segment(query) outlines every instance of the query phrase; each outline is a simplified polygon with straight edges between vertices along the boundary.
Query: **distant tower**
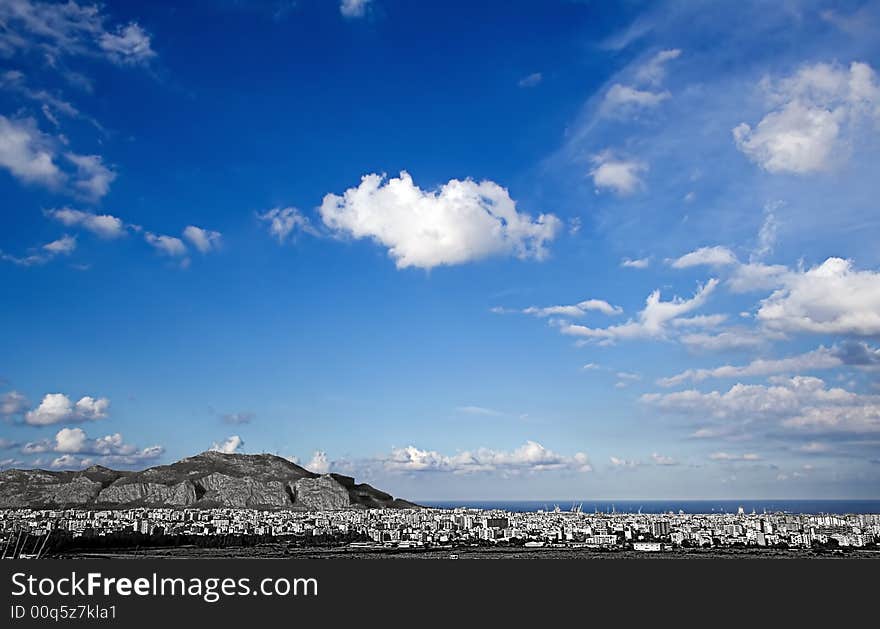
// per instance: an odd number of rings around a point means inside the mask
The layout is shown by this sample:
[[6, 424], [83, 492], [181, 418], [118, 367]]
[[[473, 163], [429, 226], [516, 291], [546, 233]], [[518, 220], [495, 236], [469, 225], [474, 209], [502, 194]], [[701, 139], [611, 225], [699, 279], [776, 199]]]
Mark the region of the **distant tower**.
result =
[[743, 516], [744, 514], [744, 510], [743, 506], [739, 506], [737, 513], [738, 516]]

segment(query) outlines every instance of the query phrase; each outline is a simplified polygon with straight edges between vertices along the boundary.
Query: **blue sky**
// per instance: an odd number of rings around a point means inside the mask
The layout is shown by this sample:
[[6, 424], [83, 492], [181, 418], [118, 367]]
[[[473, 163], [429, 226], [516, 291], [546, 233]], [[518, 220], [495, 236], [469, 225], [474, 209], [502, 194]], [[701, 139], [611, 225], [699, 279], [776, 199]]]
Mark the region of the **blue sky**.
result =
[[168, 462], [208, 449], [278, 453], [316, 470], [354, 474], [396, 494], [416, 499], [876, 497], [880, 479], [880, 217], [876, 197], [880, 128], [880, 10], [865, 2], [704, 3], [576, 2], [221, 1], [87, 4], [0, 0], [0, 414], [0, 466], [75, 469], [96, 463], [124, 469]]

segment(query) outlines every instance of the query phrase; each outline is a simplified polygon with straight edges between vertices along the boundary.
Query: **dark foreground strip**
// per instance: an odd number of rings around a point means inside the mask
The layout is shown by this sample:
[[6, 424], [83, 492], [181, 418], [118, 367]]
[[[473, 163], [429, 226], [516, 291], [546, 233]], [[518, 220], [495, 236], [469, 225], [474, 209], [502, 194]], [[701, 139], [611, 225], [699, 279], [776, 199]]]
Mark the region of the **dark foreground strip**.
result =
[[691, 622], [706, 626], [721, 618], [746, 621], [760, 619], [760, 627], [774, 620], [790, 626], [799, 621], [844, 623], [873, 608], [877, 594], [877, 562], [860, 560], [666, 560], [605, 561], [601, 560], [394, 561], [338, 560], [161, 560], [114, 561], [84, 560], [0, 561], [3, 609], [1, 627], [65, 626], [172, 627], [243, 627], [344, 626], [349, 623], [396, 627], [444, 624], [475, 626], [522, 626], [527, 621], [547, 622], [617, 620], [630, 627], [637, 622]]

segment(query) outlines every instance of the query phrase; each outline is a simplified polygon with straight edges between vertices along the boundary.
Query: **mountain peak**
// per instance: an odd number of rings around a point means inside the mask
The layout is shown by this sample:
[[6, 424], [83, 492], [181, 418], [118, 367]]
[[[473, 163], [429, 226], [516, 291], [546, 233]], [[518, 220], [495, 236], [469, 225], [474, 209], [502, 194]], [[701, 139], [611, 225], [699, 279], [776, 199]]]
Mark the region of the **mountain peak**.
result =
[[215, 507], [308, 510], [381, 508], [408, 508], [416, 506], [365, 484], [356, 484], [352, 478], [335, 474], [319, 475], [274, 454], [246, 454], [206, 451], [171, 464], [152, 467], [139, 471], [115, 471], [97, 464], [79, 472], [51, 472], [43, 470], [11, 470], [0, 473], [0, 508], [33, 507], [56, 507], [106, 508], [123, 507], [210, 508]]

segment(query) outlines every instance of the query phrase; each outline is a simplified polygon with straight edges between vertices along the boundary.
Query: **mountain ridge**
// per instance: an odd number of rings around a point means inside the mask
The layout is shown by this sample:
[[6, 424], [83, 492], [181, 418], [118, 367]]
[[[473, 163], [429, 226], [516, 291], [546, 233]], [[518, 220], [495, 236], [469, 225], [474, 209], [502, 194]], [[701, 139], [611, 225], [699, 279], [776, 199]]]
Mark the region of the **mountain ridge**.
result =
[[61, 471], [12, 469], [0, 472], [0, 508], [132, 508], [136, 507], [171, 508], [234, 508], [314, 510], [386, 508], [418, 508], [415, 504], [392, 496], [365, 483], [356, 483], [354, 478], [336, 473], [320, 474], [312, 472], [284, 458], [270, 454], [230, 454], [213, 451], [206, 451], [170, 464], [154, 466], [138, 471], [122, 471], [94, 465], [79, 471]]

